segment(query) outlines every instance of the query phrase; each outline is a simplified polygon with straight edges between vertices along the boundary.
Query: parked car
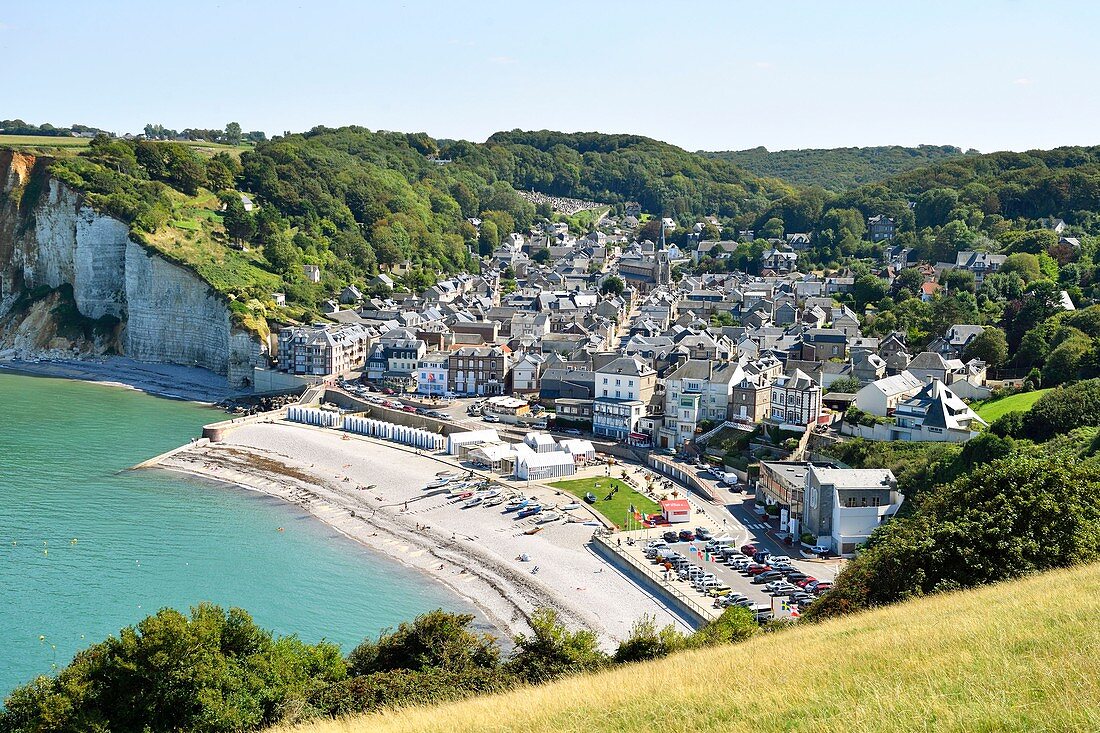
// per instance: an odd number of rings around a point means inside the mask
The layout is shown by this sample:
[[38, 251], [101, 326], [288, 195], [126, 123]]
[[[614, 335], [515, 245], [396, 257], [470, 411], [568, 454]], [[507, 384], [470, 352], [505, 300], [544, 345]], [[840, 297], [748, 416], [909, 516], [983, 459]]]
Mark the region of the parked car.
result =
[[501, 422], [500, 418], [494, 415], [490, 414], [486, 414], [482, 416], [482, 421], [489, 423], [497, 423]]
[[780, 573], [770, 570], [758, 574], [750, 581], [754, 584], [764, 584], [773, 581], [778, 580], [782, 577]]
[[800, 588], [805, 588], [809, 583], [816, 582], [816, 579], [808, 576], [809, 577], [804, 578], [796, 583]]
[[802, 592], [798, 592], [790, 595], [790, 601], [804, 606], [810, 604], [816, 599], [813, 595]]
[[820, 545], [813, 545], [809, 551], [814, 554], [821, 556], [828, 556], [831, 552], [830, 548]]
[[703, 527], [697, 527], [694, 532], [696, 537], [701, 540], [710, 541], [713, 537], [712, 533], [707, 529]]
[[740, 551], [745, 555], [749, 557], [753, 556], [757, 553], [757, 549], [755, 545], [751, 544], [748, 544], [741, 546]]
[[547, 427], [547, 421], [535, 421], [537, 422], [531, 423], [531, 427], [535, 429], [545, 430]]
[[677, 532], [669, 530], [663, 533], [662, 537], [665, 542], [672, 543], [678, 542], [680, 538]]
[[680, 541], [689, 542], [695, 540], [696, 536], [691, 530], [684, 529], [680, 531], [678, 535]]
[[767, 558], [767, 562], [773, 566], [780, 565], [789, 565], [792, 561], [791, 557], [784, 555], [769, 555]]
[[571, 428], [563, 431], [564, 433], [569, 435], [578, 436], [582, 435], [582, 432], [577, 429]]
[[788, 582], [795, 583], [808, 579], [810, 577], [806, 574], [799, 571], [794, 571], [787, 574], [787, 578]]
[[748, 567], [745, 572], [751, 576], [758, 576], [765, 573], [772, 573], [775, 578], [781, 577], [781, 574], [773, 570], [770, 566], [759, 564], [755, 564]]

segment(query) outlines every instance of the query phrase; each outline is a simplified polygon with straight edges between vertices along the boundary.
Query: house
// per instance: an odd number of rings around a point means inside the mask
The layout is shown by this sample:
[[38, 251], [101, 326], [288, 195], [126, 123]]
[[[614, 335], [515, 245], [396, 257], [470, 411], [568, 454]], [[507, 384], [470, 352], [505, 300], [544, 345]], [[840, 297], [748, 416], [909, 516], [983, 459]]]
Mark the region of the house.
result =
[[976, 283], [980, 285], [985, 276], [999, 271], [1007, 259], [1007, 255], [963, 250], [956, 253], [955, 269], [963, 269], [974, 273]]
[[647, 437], [638, 435], [636, 430], [638, 421], [646, 415], [648, 405], [652, 399], [656, 384], [656, 370], [635, 357], [620, 357], [595, 370], [595, 384], [596, 398], [593, 404], [593, 433], [600, 436], [609, 437], [617, 440], [640, 439]]
[[973, 339], [984, 332], [984, 328], [979, 325], [957, 324], [948, 328], [944, 334], [931, 342], [928, 347], [929, 351], [935, 352], [948, 359], [958, 359], [966, 347]]
[[770, 420], [779, 424], [802, 427], [816, 424], [821, 414], [822, 401], [822, 388], [811, 378], [801, 370], [795, 369], [793, 374], [779, 376], [771, 386], [771, 409]]
[[766, 505], [777, 505], [786, 515], [788, 519], [801, 517], [806, 475], [810, 467], [809, 462], [761, 461], [755, 497]]
[[893, 414], [899, 404], [903, 401], [908, 399], [921, 390], [925, 383], [906, 370], [897, 375], [882, 378], [868, 384], [856, 392], [854, 404], [858, 409], [876, 416], [885, 417]]
[[690, 503], [685, 499], [668, 499], [660, 502], [661, 514], [665, 521], [669, 524], [690, 523], [692, 518], [692, 511]]
[[852, 361], [852, 375], [863, 384], [877, 380], [886, 376], [887, 368], [886, 360], [872, 352], [861, 351], [853, 354]]
[[690, 359], [665, 376], [665, 419], [658, 436], [658, 444], [664, 448], [678, 448], [695, 437], [696, 432], [702, 432], [699, 425], [703, 421], [720, 422], [725, 420], [734, 386], [743, 380], [744, 373], [739, 362], [717, 362], [709, 359], [705, 360]]
[[561, 478], [574, 475], [576, 471], [576, 464], [571, 454], [564, 451], [555, 451], [546, 453], [526, 452], [518, 452], [515, 462], [515, 475], [518, 480], [544, 480]]
[[281, 329], [279, 333], [279, 370], [294, 374], [325, 377], [343, 375], [363, 367], [371, 341], [371, 333], [361, 324], [315, 324], [311, 326], [292, 326]]
[[829, 547], [834, 552], [843, 556], [851, 556], [859, 546], [866, 542], [872, 532], [898, 512], [905, 498], [897, 489], [897, 481], [890, 469], [869, 469], [829, 468], [810, 465], [805, 477], [804, 504], [802, 514], [802, 532], [814, 535], [817, 544]]
[[977, 434], [975, 428], [986, 423], [961, 399], [939, 380], [933, 380], [910, 398], [899, 403], [894, 413], [894, 424], [875, 425], [871, 436], [863, 435], [876, 440], [899, 440], [949, 442], [965, 442]]
[[894, 219], [883, 214], [879, 214], [868, 218], [868, 233], [872, 242], [891, 240], [895, 237], [896, 231], [896, 225]]
[[965, 365], [958, 359], [946, 359], [941, 354], [931, 351], [925, 351], [917, 355], [908, 365], [907, 370], [924, 384], [930, 380], [935, 379], [949, 385], [953, 383], [956, 379], [965, 377]]
[[367, 375], [369, 379], [400, 389], [406, 389], [416, 387], [417, 370], [427, 351], [427, 347], [424, 341], [415, 337], [413, 331], [406, 329], [392, 329], [381, 336], [378, 343], [373, 348], [367, 361]]
[[792, 271], [796, 268], [798, 257], [798, 253], [783, 246], [774, 246], [764, 251], [760, 257], [761, 270], [770, 270], [776, 273], [788, 273]]
[[431, 352], [426, 354], [420, 360], [417, 367], [417, 393], [428, 396], [444, 396], [448, 391], [449, 370], [448, 365], [448, 354], [439, 352]]
[[363, 295], [359, 289], [353, 285], [349, 285], [342, 289], [339, 298], [339, 302], [346, 305], [351, 304], [357, 304], [363, 301]]
[[802, 336], [802, 341], [798, 359], [806, 361], [822, 361], [832, 359], [843, 360], [847, 358], [848, 340], [848, 335], [842, 330], [834, 328], [809, 328]]
[[547, 360], [542, 354], [528, 353], [514, 365], [512, 371], [513, 391], [520, 392], [538, 392], [540, 388], [541, 374], [543, 365]]
[[504, 395], [511, 391], [512, 352], [506, 345], [460, 347], [452, 352], [449, 361], [449, 383], [451, 390], [458, 394], [469, 395]]
[[307, 264], [303, 266], [303, 274], [308, 283], [319, 283], [321, 278], [321, 270], [317, 265]]

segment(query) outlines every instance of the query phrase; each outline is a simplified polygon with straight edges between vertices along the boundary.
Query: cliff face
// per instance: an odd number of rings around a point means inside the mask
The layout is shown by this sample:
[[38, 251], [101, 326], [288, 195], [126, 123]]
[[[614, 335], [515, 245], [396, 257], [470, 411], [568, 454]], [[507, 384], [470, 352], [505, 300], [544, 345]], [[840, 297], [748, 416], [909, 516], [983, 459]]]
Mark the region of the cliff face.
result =
[[[83, 203], [78, 192], [48, 175], [44, 161], [18, 152], [0, 151], [0, 318], [9, 312], [22, 292], [42, 286], [54, 289], [69, 284], [78, 312], [91, 320], [111, 316], [122, 322], [114, 347], [134, 359], [203, 367], [225, 375], [234, 387], [246, 386], [251, 378], [251, 367], [261, 359], [261, 346], [250, 334], [233, 326], [226, 302], [197, 275], [152, 253], [130, 238], [127, 223], [98, 213]], [[72, 344], [74, 351], [95, 351], [86, 344]]]

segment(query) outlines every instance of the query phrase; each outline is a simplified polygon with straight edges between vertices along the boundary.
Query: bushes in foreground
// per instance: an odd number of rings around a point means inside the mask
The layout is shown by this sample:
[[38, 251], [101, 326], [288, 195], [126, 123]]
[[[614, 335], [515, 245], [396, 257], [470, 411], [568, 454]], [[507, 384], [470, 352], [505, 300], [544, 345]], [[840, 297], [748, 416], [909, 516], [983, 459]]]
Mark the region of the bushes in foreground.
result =
[[202, 604], [186, 615], [168, 608], [81, 652], [55, 677], [43, 676], [11, 693], [0, 713], [0, 733], [143, 731], [149, 733], [247, 731], [314, 717], [370, 712], [392, 707], [436, 703], [505, 690], [520, 684], [536, 684], [616, 664], [657, 658], [684, 648], [739, 642], [758, 630], [752, 614], [741, 608], [728, 609], [720, 619], [688, 636], [670, 627], [658, 630], [651, 619], [641, 620], [613, 656], [604, 653], [594, 632], [567, 630], [552, 610], [538, 610], [531, 619], [532, 634], [516, 636], [514, 651], [505, 659], [494, 637], [470, 629], [474, 616], [433, 611], [358, 645], [345, 660], [333, 643], [306, 644], [294, 637], [276, 638], [256, 625], [245, 611]]

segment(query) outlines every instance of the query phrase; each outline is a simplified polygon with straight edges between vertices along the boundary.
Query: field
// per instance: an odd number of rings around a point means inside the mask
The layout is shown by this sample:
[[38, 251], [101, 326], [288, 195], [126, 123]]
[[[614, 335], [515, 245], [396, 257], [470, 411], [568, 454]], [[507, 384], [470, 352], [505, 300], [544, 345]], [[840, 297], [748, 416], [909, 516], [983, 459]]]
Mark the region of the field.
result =
[[704, 733], [824, 732], [897, 733], [912, 731], [1016, 731], [1021, 732], [1096, 731], [1100, 724], [1100, 564], [972, 591], [942, 595], [754, 639], [737, 646], [689, 652], [661, 660], [509, 693], [430, 708], [413, 709], [300, 727], [301, 733], [489, 733], [645, 733], [682, 730]]
[[1051, 389], [1049, 388], [1014, 394], [1003, 398], [982, 402], [976, 409], [977, 414], [983, 419], [990, 423], [1007, 413], [1015, 411], [1028, 411], [1036, 401]]
[[[593, 507], [621, 528], [628, 520], [629, 508], [631, 504], [644, 514], [656, 513], [661, 509], [653, 500], [638, 492], [622, 481], [612, 478], [599, 477], [567, 480], [555, 482], [549, 486], [562, 489], [583, 500], [586, 493], [590, 492], [597, 496], [597, 501]], [[613, 485], [620, 490], [609, 500], [604, 499]]]
[[[88, 147], [91, 141], [89, 138], [84, 138], [38, 135], [0, 135], [0, 147], [5, 147], [30, 150], [45, 151], [50, 149], [77, 150]], [[243, 151], [249, 149], [251, 145], [243, 144], [239, 146], [233, 146], [203, 141], [180, 141], [184, 144], [193, 147], [201, 153], [210, 155], [223, 150], [228, 152], [232, 155], [237, 156]]]

